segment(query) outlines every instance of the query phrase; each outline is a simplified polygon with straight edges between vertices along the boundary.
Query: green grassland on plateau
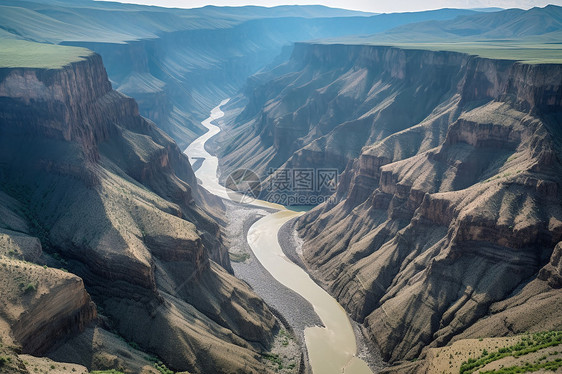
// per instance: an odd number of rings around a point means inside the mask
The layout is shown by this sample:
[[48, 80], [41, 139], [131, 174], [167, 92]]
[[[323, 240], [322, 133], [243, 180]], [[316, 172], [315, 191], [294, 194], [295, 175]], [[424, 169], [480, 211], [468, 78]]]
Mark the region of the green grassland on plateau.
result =
[[84, 48], [63, 46], [50, 44], [36, 43], [22, 40], [10, 39], [0, 39], [0, 68], [14, 68], [18, 67], [25, 68], [35, 68], [58, 69], [63, 67], [73, 62], [83, 60], [94, 52]]
[[[419, 45], [425, 49], [455, 51], [492, 59], [516, 60], [525, 63], [562, 63], [562, 44], [533, 44], [506, 42], [502, 43], [488, 42], [482, 42], [478, 43], [430, 43]], [[409, 45], [406, 43], [400, 43], [396, 46], [407, 49], [416, 47], [414, 45]]]
[[449, 20], [419, 22], [401, 26], [384, 32], [368, 35], [346, 37], [335, 39], [326, 39], [321, 42], [328, 43], [395, 46], [400, 48], [459, 52], [491, 59], [515, 60], [527, 63], [562, 63], [562, 7], [550, 5], [543, 8], [533, 8], [527, 11], [519, 9], [510, 9], [495, 13], [486, 13], [462, 16]]
[[552, 43], [528, 43], [512, 41], [507, 41], [503, 42], [499, 41], [491, 42], [486, 41], [474, 42], [453, 42], [449, 43], [443, 42], [414, 43], [402, 42], [385, 42], [370, 38], [344, 38], [336, 40], [327, 40], [322, 42], [328, 44], [347, 44], [370, 45], [393, 46], [404, 49], [460, 52], [485, 58], [507, 60], [513, 60], [525, 63], [535, 64], [539, 63], [546, 64], [558, 64], [562, 63], [562, 43], [558, 44]]

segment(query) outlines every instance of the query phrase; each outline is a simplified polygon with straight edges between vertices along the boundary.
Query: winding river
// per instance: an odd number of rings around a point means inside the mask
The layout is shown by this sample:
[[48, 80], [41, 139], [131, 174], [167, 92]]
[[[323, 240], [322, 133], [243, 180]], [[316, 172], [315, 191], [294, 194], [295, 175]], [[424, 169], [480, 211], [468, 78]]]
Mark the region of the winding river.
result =
[[[256, 221], [249, 230], [247, 240], [255, 256], [273, 277], [288, 288], [299, 294], [311, 303], [325, 327], [313, 327], [305, 329], [304, 333], [311, 366], [314, 374], [363, 374], [372, 373], [366, 363], [356, 356], [357, 349], [354, 331], [347, 314], [338, 302], [312, 280], [302, 268], [290, 261], [284, 254], [278, 242], [278, 232], [285, 222], [303, 213], [291, 211], [282, 206], [259, 200], [253, 200], [252, 205], [277, 209], [278, 211]], [[219, 184], [217, 175], [218, 169], [218, 159], [205, 151], [205, 142], [220, 132], [220, 128], [211, 123], [225, 114], [219, 109], [229, 101], [225, 100], [212, 110], [209, 117], [202, 123], [209, 131], [194, 141], [184, 152], [192, 159], [196, 158], [204, 159], [196, 174], [202, 186], [210, 192], [222, 198], [240, 202], [236, 195]]]

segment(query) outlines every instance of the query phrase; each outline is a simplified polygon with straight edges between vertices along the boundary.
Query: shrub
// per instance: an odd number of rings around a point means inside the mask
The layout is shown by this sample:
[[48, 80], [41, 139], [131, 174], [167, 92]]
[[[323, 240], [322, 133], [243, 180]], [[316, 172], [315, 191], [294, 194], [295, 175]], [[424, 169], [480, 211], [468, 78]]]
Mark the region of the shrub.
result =
[[24, 284], [22, 285], [22, 289], [25, 295], [26, 294], [27, 294], [35, 292], [37, 289], [37, 284], [30, 282], [26, 284]]
[[154, 363], [155, 368], [162, 374], [174, 374], [174, 372], [166, 367], [163, 363], [159, 362], [161, 363]]
[[[512, 346], [498, 349], [496, 352], [488, 353], [488, 351], [484, 350], [478, 359], [470, 359], [462, 363], [460, 370], [460, 374], [469, 374], [483, 367], [489, 363], [508, 356], [518, 357], [552, 346], [556, 346], [562, 343], [562, 331], [548, 331], [522, 337], [520, 342]], [[517, 367], [512, 367], [499, 372], [505, 373], [518, 372], [523, 372], [521, 368]], [[548, 370], [551, 366], [544, 366], [543, 368]]]

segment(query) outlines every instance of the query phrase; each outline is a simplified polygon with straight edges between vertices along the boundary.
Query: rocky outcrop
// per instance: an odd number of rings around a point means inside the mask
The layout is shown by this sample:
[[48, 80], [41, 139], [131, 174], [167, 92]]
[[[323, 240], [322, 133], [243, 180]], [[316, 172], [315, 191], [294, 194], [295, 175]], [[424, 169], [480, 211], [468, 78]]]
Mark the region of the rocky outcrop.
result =
[[[0, 218], [5, 241], [13, 247], [12, 253], [34, 260], [33, 237], [38, 237], [44, 249], [76, 276], [57, 270], [48, 271], [64, 275], [59, 283], [43, 288], [44, 281], [38, 281], [33, 302], [9, 321], [15, 339], [30, 353], [41, 353], [71, 333], [80, 331], [96, 314], [84, 285], [98, 306], [106, 324], [142, 349], [156, 354], [172, 368], [194, 372], [229, 372], [233, 370], [264, 372], [258, 354], [271, 344], [278, 323], [267, 307], [248, 287], [229, 274], [230, 264], [218, 224], [211, 216], [221, 212], [204, 191], [199, 191], [190, 164], [174, 142], [151, 122], [141, 117], [134, 100], [112, 90], [99, 55], [92, 55], [60, 69], [2, 69], [0, 80], [0, 182], [2, 210], [13, 213]], [[27, 270], [31, 273], [44, 268], [36, 266]]]
[[555, 247], [549, 262], [539, 273], [538, 278], [547, 282], [549, 286], [555, 289], [558, 289], [562, 287], [562, 244], [558, 243]]
[[[9, 229], [14, 220], [1, 223], [0, 236], [0, 265], [3, 269], [0, 279], [0, 292], [3, 302], [0, 308], [0, 338], [6, 344], [10, 343], [21, 348], [23, 352], [38, 355], [43, 354], [59, 341], [82, 332], [86, 326], [96, 318], [96, 309], [80, 278], [64, 271], [40, 266], [27, 261], [39, 261], [42, 251], [40, 241], [26, 233], [29, 228], [25, 223], [20, 227], [23, 231], [13, 231]], [[11, 212], [13, 218], [17, 217], [21, 223], [26, 222], [17, 213], [19, 204], [2, 194], [1, 201], [6, 204], [4, 208], [16, 209]]]
[[[455, 102], [454, 114], [437, 148], [425, 150], [419, 146], [430, 139], [415, 127], [426, 127], [425, 133], [439, 131], [440, 124], [432, 118], [363, 149], [358, 161], [346, 172], [352, 175], [348, 195], [343, 192], [340, 204], [334, 207], [322, 206], [300, 220], [300, 229], [305, 238], [305, 258], [322, 280], [329, 282], [332, 291], [355, 318], [365, 323], [387, 360], [394, 361], [418, 356], [424, 347], [443, 345], [493, 310], [491, 305], [509, 297], [516, 290], [534, 277], [553, 280], [547, 267], [539, 271], [549, 257], [555, 257], [553, 250], [560, 237], [562, 228], [557, 207], [560, 163], [550, 116], [560, 110], [560, 66], [532, 66], [466, 57], [465, 74], [460, 79], [448, 102]], [[331, 250], [327, 245], [339, 233], [345, 233], [345, 241]], [[389, 153], [398, 146], [418, 150], [409, 154]], [[536, 312], [532, 309], [518, 309], [521, 321]], [[357, 193], [368, 179], [370, 191]], [[314, 221], [319, 220], [333, 229], [327, 231]], [[340, 222], [345, 211], [354, 217]], [[513, 85], [516, 81], [529, 83]], [[557, 316], [553, 323], [561, 323]]]
[[58, 342], [83, 331], [86, 326], [96, 318], [96, 309], [80, 278], [67, 272], [34, 264], [41, 261], [43, 253], [40, 241], [30, 234], [31, 229], [22, 213], [26, 211], [24, 205], [0, 191], [0, 203], [3, 217], [0, 221], [0, 265], [2, 269], [0, 280], [0, 295], [3, 301], [0, 307], [0, 341], [19, 347], [23, 352], [39, 355], [43, 354]]
[[[358, 45], [298, 44], [289, 63], [255, 78], [248, 95], [250, 102], [230, 129], [231, 143], [224, 149], [223, 164], [225, 170], [249, 166], [263, 175], [269, 167], [294, 168], [335, 167], [341, 172], [337, 191], [328, 202], [320, 205], [297, 220], [297, 227], [304, 240], [304, 258], [311, 271], [344, 306], [353, 318], [363, 323], [387, 360], [393, 362], [422, 356], [425, 347], [443, 345], [470, 330], [472, 335], [507, 333], [484, 322], [486, 315], [508, 316], [519, 332], [540, 327], [535, 308], [525, 307], [521, 300], [531, 298], [531, 289], [552, 300], [559, 267], [556, 246], [562, 235], [560, 216], [560, 150], [557, 138], [562, 95], [562, 67], [558, 65], [532, 65], [480, 58], [452, 52], [438, 52]], [[549, 324], [556, 329], [562, 320], [554, 311]], [[525, 287], [533, 279], [542, 282], [540, 287]], [[290, 123], [294, 131], [276, 131]], [[249, 155], [264, 155], [258, 161]]]
[[[12, 334], [16, 342], [23, 346], [23, 352], [38, 355], [44, 354], [56, 342], [69, 336], [83, 331], [86, 325], [96, 317], [96, 309], [84, 287], [82, 280], [75, 276], [69, 274], [45, 274], [45, 278], [60, 278], [59, 284], [47, 285], [45, 294], [41, 291], [44, 285], [42, 280], [38, 280], [38, 294], [31, 303], [26, 303], [25, 311], [12, 322]], [[60, 270], [50, 270], [50, 273], [61, 272]]]

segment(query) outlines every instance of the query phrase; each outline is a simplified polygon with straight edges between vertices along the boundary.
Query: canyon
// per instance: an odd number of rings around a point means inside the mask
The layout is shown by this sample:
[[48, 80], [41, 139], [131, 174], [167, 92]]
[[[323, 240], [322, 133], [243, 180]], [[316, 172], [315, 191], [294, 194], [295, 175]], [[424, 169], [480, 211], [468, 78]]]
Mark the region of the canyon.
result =
[[[255, 261], [262, 265], [271, 277], [299, 295], [310, 304], [322, 325], [307, 326], [302, 333], [306, 347], [303, 352], [309, 359], [309, 364], [311, 372], [334, 373], [367, 374], [372, 372], [365, 361], [358, 357], [355, 332], [345, 311], [334, 299], [312, 280], [306, 272], [286, 257], [280, 245], [279, 232], [286, 223], [302, 214], [280, 205], [242, 195], [226, 188], [218, 183], [217, 175], [218, 159], [205, 150], [205, 144], [220, 132], [220, 128], [210, 122], [217, 122], [225, 114], [219, 109], [229, 101], [225, 99], [221, 104], [212, 110], [209, 118], [202, 123], [210, 130], [191, 144], [185, 152], [189, 157], [202, 162], [195, 173], [202, 186], [217, 196], [222, 197], [226, 203], [233, 202], [233, 212], [241, 206], [249, 205], [254, 208], [264, 208], [269, 211], [260, 211], [258, 220], [250, 226], [246, 234], [247, 244], [255, 257]], [[257, 286], [257, 282], [249, 279], [250, 285]], [[241, 271], [235, 272], [236, 276], [244, 277]], [[254, 267], [250, 272], [256, 272]]]
[[[386, 367], [370, 366], [383, 373], [423, 373], [446, 365], [437, 358], [456, 347], [505, 345], [519, 334], [562, 329], [562, 227], [561, 182], [562, 65], [557, 41], [562, 33], [561, 7], [482, 12], [456, 9], [378, 15], [317, 6], [172, 9], [106, 2], [53, 0], [43, 2], [7, 0], [0, 7], [0, 300], [0, 372], [28, 374], [39, 368], [66, 367], [80, 371], [115, 370], [125, 373], [310, 373], [334, 369], [326, 354], [344, 370], [370, 371], [365, 363], [380, 353]], [[239, 169], [252, 171], [266, 187], [275, 181], [271, 171], [330, 170], [337, 174], [337, 183], [299, 192], [309, 206], [298, 215], [272, 202], [237, 199], [221, 185]], [[257, 272], [256, 262], [263, 266], [263, 282], [282, 282], [269, 290], [238, 271]], [[283, 300], [294, 300], [307, 323], [296, 323]], [[299, 359], [284, 367], [283, 354], [294, 345]], [[344, 341], [347, 348], [328, 353], [338, 341]], [[293, 277], [279, 275], [289, 263]], [[237, 242], [248, 252], [232, 252]], [[337, 325], [329, 319], [337, 308]], [[218, 103], [226, 116], [219, 121]], [[240, 226], [233, 238], [232, 224]]]
[[206, 118], [209, 110], [225, 98], [236, 94], [244, 85], [248, 77], [268, 65], [287, 58], [293, 42], [313, 39], [379, 32], [408, 23], [429, 20], [444, 20], [476, 12], [462, 9], [447, 9], [413, 13], [377, 15], [319, 6], [284, 6], [271, 8], [255, 7], [222, 8], [210, 6], [197, 9], [172, 9], [95, 1], [70, 2], [66, 0], [42, 2], [7, 0], [0, 5], [0, 23], [4, 32], [3, 37], [29, 40], [37, 42], [84, 47], [94, 51], [102, 57], [110, 79], [116, 90], [136, 99], [141, 115], [153, 121], [177, 142], [181, 149], [206, 131], [200, 122]]

